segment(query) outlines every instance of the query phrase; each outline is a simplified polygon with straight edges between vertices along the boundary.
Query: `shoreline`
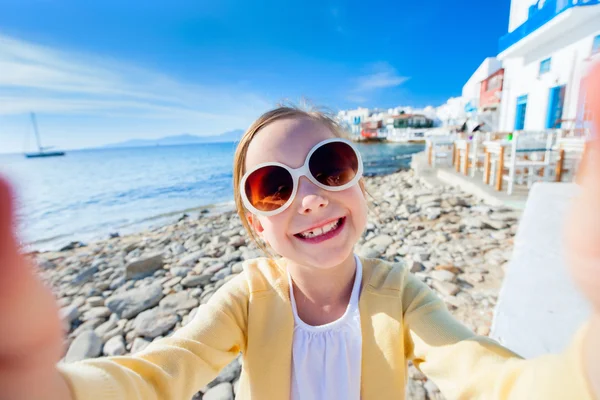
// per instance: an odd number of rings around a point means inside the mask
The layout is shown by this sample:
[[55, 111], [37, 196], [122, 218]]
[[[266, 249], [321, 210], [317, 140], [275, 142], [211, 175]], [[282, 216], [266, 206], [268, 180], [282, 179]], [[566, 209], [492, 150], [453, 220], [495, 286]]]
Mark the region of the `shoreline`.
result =
[[[193, 318], [200, 304], [205, 304], [220, 287], [241, 272], [243, 261], [265, 255], [248, 239], [235, 210], [186, 216], [161, 226], [60, 251], [35, 252], [29, 254], [37, 263], [40, 276], [56, 295], [68, 334], [64, 361], [68, 362], [107, 355], [111, 356], [134, 353], [185, 325]], [[404, 264], [414, 276], [436, 292], [454, 316], [479, 335], [488, 336], [506, 264], [510, 260], [520, 212], [502, 207], [486, 205], [481, 200], [454, 187], [429, 184], [410, 170], [365, 179], [367, 190], [370, 194], [367, 226], [354, 251], [360, 256]], [[407, 390], [412, 399], [442, 398], [434, 385], [415, 368], [410, 366]], [[236, 386], [241, 365], [235, 360], [204, 392], [219, 384]], [[127, 304], [133, 311], [124, 311], [118, 304]]]

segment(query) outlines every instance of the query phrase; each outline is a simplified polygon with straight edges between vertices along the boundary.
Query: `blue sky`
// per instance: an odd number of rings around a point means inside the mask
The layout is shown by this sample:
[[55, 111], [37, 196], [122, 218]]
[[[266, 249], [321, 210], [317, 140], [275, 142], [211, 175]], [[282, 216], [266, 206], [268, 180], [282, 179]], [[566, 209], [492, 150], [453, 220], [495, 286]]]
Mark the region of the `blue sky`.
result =
[[36, 111], [45, 143], [68, 149], [92, 146], [134, 138], [151, 138], [184, 133], [204, 135], [245, 127], [258, 115], [281, 100], [299, 101], [302, 97], [335, 110], [344, 108], [441, 105], [450, 97], [459, 95], [463, 85], [485, 57], [497, 55], [498, 38], [507, 31], [510, 1], [435, 0], [421, 1], [240, 1], [178, 1], [164, 2], [133, 0], [92, 2], [48, 0], [0, 0], [0, 152], [19, 152], [32, 143], [28, 112]]

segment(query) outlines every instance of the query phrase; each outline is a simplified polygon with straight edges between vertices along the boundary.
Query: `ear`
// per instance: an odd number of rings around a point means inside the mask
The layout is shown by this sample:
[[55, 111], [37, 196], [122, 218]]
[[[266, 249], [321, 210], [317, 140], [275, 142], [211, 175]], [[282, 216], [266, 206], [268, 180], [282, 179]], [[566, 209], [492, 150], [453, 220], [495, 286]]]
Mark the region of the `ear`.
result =
[[262, 233], [264, 230], [264, 228], [257, 217], [250, 213], [249, 212], [246, 216], [247, 220], [249, 224], [257, 234], [258, 236], [262, 238]]

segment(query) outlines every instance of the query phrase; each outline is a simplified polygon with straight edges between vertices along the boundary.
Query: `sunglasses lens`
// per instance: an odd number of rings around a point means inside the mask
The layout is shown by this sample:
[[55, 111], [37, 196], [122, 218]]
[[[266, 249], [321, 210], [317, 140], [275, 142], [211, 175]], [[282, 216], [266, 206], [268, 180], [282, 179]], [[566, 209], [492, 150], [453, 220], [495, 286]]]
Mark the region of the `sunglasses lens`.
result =
[[290, 173], [284, 168], [277, 166], [266, 166], [251, 173], [248, 177], [245, 183], [245, 193], [248, 200], [257, 210], [266, 212], [275, 210], [281, 207], [288, 201], [292, 194], [293, 190], [293, 179]]
[[354, 179], [358, 172], [359, 166], [359, 161], [356, 152], [349, 144], [342, 142], [330, 142], [317, 149], [311, 156], [309, 163], [310, 172], [317, 181], [324, 185], [332, 187], [345, 185]]

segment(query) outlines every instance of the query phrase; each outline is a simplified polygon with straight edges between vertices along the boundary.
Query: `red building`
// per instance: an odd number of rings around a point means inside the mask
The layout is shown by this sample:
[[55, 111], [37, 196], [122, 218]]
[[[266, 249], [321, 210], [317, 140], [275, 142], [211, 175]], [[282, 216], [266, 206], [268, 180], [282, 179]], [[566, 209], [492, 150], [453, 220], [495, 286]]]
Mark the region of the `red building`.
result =
[[482, 111], [493, 110], [497, 109], [500, 105], [504, 79], [504, 69], [500, 69], [481, 82], [479, 105], [479, 110]]

